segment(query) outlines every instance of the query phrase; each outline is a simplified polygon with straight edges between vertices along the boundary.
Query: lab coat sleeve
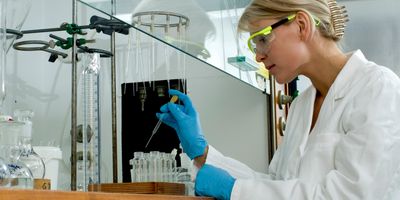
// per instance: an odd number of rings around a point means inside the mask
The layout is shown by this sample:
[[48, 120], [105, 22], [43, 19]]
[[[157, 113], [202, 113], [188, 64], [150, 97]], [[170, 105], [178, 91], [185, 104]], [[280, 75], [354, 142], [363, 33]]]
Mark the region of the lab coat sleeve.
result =
[[259, 178], [270, 179], [269, 175], [257, 172], [251, 169], [251, 168], [244, 164], [234, 159], [225, 156], [210, 145], [209, 144], [209, 148], [206, 163], [223, 169], [227, 171], [231, 175], [236, 178], [249, 179]]
[[301, 179], [281, 180], [255, 179], [237, 179], [232, 191], [231, 199], [312, 199], [386, 199], [391, 190], [399, 190], [399, 177], [400, 149], [400, 87], [398, 79], [394, 74], [384, 71], [370, 77], [361, 91], [354, 91], [358, 93], [346, 105], [347, 109], [343, 113], [341, 124], [345, 134], [338, 144], [335, 152], [334, 165], [334, 170], [329, 171], [323, 179], [319, 182], [308, 183]]

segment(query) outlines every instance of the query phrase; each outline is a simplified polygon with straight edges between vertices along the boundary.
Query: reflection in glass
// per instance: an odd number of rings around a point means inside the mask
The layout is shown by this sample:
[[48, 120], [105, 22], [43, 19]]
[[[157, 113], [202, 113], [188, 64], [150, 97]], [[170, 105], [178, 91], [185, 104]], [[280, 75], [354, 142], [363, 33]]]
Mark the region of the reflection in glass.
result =
[[[144, 32], [157, 40], [155, 43], [166, 43], [175, 48], [169, 55], [170, 64], [170, 68], [180, 66], [177, 59], [174, 58], [174, 53], [184, 58], [190, 58], [188, 62], [195, 58], [239, 79], [259, 89], [265, 88], [258, 86], [256, 77], [263, 77], [259, 72], [260, 64], [253, 62], [254, 58], [245, 45], [246, 37], [242, 34], [237, 34], [237, 22], [245, 6], [249, 4], [250, 0], [121, 0], [116, 3], [117, 11], [115, 17], [129, 24], [134, 24], [132, 16], [139, 13], [148, 12], [171, 12], [186, 16], [190, 21], [185, 32], [185, 40], [170, 36], [172, 31], [177, 32], [174, 28], [170, 30], [170, 34], [166, 36], [163, 34], [158, 34], [155, 27], [152, 33], [148, 27], [138, 26], [139, 32]], [[139, 82], [148, 77], [154, 78], [160, 80], [159, 76], [165, 75], [164, 71], [157, 74], [152, 74], [154, 65], [149, 64], [151, 68], [145, 67], [146, 71], [137, 70], [126, 67], [123, 74], [126, 81], [128, 72], [133, 82]], [[138, 61], [134, 66], [143, 66], [148, 64], [152, 60], [150, 54], [146, 55], [147, 47], [152, 45], [144, 42], [147, 37], [142, 34], [140, 46], [144, 55], [140, 55], [139, 59], [135, 59], [135, 54], [127, 55], [133, 62]], [[110, 6], [109, 2], [95, 2], [87, 0], [79, 0], [93, 8], [109, 14]], [[128, 47], [128, 51], [135, 49], [134, 40], [134, 33], [128, 39], [133, 45]], [[162, 64], [167, 68], [167, 63], [156, 63], [155, 70]], [[158, 54], [158, 59], [165, 57]], [[174, 73], [169, 73], [171, 80]], [[131, 64], [127, 58], [126, 64]], [[148, 60], [144, 60], [140, 57], [148, 58]], [[164, 33], [163, 29], [158, 30]], [[148, 17], [149, 21], [151, 21], [151, 17]]]
[[[31, 0], [4, 0], [2, 1], [6, 3], [6, 24], [7, 29], [11, 29], [19, 31], [21, 30], [22, 26], [26, 19], [31, 7]], [[7, 37], [6, 47], [6, 51], [7, 53], [16, 38], [16, 36], [14, 35], [10, 35], [10, 33]]]
[[[138, 12], [132, 15], [132, 25], [138, 28], [143, 29], [149, 29], [150, 34], [163, 38], [176, 38], [172, 41], [185, 41], [187, 27], [190, 21], [188, 17], [180, 14], [166, 11], [145, 11], [143, 12]], [[150, 60], [148, 70], [148, 77], [144, 77], [145, 80], [153, 80], [153, 85], [150, 83], [154, 88], [154, 84], [156, 69], [156, 54], [157, 54], [156, 49], [156, 41], [152, 39], [149, 50]], [[169, 57], [171, 52], [169, 51], [169, 47], [164, 45], [163, 51], [165, 66], [165, 75], [168, 82], [168, 90], [171, 88], [169, 80], [171, 79], [171, 73]], [[184, 74], [186, 67], [184, 62], [182, 63], [183, 69], [179, 74], [181, 74], [183, 78], [186, 75]], [[138, 54], [143, 56], [142, 50], [138, 44], [136, 50]], [[137, 44], [142, 42], [144, 42], [140, 40], [140, 35], [137, 35]], [[146, 70], [141, 67], [137, 65], [137, 69], [142, 70]], [[185, 43], [181, 42], [181, 44], [185, 45]], [[184, 49], [184, 46], [179, 47]], [[179, 62], [183, 59], [178, 59]], [[143, 59], [142, 57], [139, 59]], [[178, 63], [179, 67], [180, 63]]]
[[0, 3], [1, 10], [0, 17], [0, 51], [0, 114], [4, 114], [3, 107], [4, 100], [6, 96], [5, 76], [6, 72], [5, 70], [6, 64], [6, 55], [13, 43], [16, 38], [16, 35], [10, 34], [6, 34], [5, 31], [7, 29], [11, 29], [15, 30], [20, 31], [23, 24], [28, 14], [31, 7], [31, 0], [2, 0]]
[[[200, 8], [194, 0], [143, 0], [134, 8], [130, 15], [125, 21], [140, 30], [130, 34], [128, 40], [128, 49], [123, 83], [124, 82], [148, 82], [151, 88], [156, 89], [154, 81], [161, 80], [167, 80], [169, 90], [172, 87], [169, 80], [174, 79], [186, 79], [186, 62], [187, 56], [165, 44], [143, 34], [140, 31], [144, 31], [164, 42], [168, 43], [196, 57], [206, 59], [210, 57], [208, 50], [204, 46], [205, 39], [212, 31], [213, 27], [204, 10]], [[133, 81], [127, 81], [128, 77], [132, 77]], [[135, 65], [129, 65], [131, 59]], [[139, 88], [135, 88], [135, 92], [139, 92]], [[182, 87], [186, 89], [185, 82]]]
[[0, 4], [0, 116], [3, 112], [3, 105], [5, 98], [6, 93], [5, 88], [5, 74], [6, 54], [6, 5], [7, 1], [1, 1]]
[[[158, 20], [155, 16], [152, 23], [157, 24], [169, 25], [170, 30], [159, 29], [158, 33], [156, 29], [149, 32], [158, 36], [164, 31], [169, 33], [163, 34], [159, 38], [189, 53], [194, 56], [200, 56], [204, 59], [210, 58], [209, 52], [205, 47], [205, 40], [213, 36], [215, 32], [215, 28], [204, 9], [196, 1], [192, 0], [142, 0], [134, 9], [132, 12], [133, 17], [132, 20], [133, 25], [135, 15], [142, 13], [170, 13], [174, 14], [170, 18], [169, 23], [161, 15]], [[145, 18], [142, 18], [142, 24], [146, 25], [149, 20]], [[146, 31], [149, 29], [142, 29]], [[137, 28], [143, 28], [142, 26]]]

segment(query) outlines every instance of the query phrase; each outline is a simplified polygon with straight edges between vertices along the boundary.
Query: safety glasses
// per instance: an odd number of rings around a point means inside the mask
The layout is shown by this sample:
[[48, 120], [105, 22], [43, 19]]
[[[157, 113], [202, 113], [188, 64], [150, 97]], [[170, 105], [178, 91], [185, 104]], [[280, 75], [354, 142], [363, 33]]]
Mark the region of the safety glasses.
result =
[[[272, 30], [286, 23], [291, 21], [295, 18], [296, 14], [293, 14], [259, 31], [253, 34], [252, 34], [248, 40], [248, 46], [251, 51], [252, 51], [255, 55], [257, 51], [261, 52], [269, 47], [269, 43], [273, 40], [274, 36], [272, 33]], [[258, 47], [258, 48], [255, 47], [259, 46]]]

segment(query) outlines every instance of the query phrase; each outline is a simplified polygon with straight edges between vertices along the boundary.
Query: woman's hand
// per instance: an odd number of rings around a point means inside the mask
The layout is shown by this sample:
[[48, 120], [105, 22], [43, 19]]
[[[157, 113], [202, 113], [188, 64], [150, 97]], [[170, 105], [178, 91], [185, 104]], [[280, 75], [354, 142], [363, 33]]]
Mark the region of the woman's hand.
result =
[[207, 142], [203, 135], [198, 115], [189, 97], [179, 91], [170, 89], [169, 92], [170, 95], [176, 95], [183, 104], [184, 105], [179, 105], [171, 102], [164, 105], [160, 108], [161, 113], [157, 113], [157, 117], [163, 122], [168, 125], [172, 127], [176, 130], [178, 136], [184, 151], [192, 160], [197, 157], [204, 155], [207, 146]]

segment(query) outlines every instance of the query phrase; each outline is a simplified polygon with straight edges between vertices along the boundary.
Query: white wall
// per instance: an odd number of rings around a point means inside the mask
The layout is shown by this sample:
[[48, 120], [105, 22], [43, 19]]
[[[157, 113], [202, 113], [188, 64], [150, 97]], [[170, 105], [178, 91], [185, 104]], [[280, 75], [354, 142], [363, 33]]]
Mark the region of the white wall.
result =
[[266, 172], [268, 164], [268, 156], [267, 123], [268, 119], [267, 108], [267, 96], [259, 90], [230, 77], [206, 66], [197, 64], [189, 73], [195, 73], [204, 74], [206, 76], [190, 78], [188, 81], [189, 94], [197, 108], [200, 116], [204, 133], [210, 144], [226, 155], [242, 161], [251, 167], [251, 168], [260, 172]]
[[391, 69], [400, 76], [400, 21], [398, 17], [398, 14], [400, 6], [400, 1], [396, 0], [367, 0], [365, 1], [354, 1], [344, 2], [348, 11], [350, 20], [346, 29], [343, 47], [346, 51], [350, 51], [358, 49], [362, 50], [366, 57], [368, 59]]
[[[350, 22], [346, 23], [345, 35], [340, 44], [345, 52], [350, 52], [359, 49], [363, 52], [367, 59], [381, 65], [389, 68], [400, 76], [400, 21], [398, 18], [398, 13], [400, 6], [400, 1], [396, 0], [344, 0], [339, 2], [340, 5], [345, 5], [348, 12]], [[299, 90], [302, 91], [310, 85], [311, 83], [308, 78], [302, 76], [300, 79], [300, 83]]]

